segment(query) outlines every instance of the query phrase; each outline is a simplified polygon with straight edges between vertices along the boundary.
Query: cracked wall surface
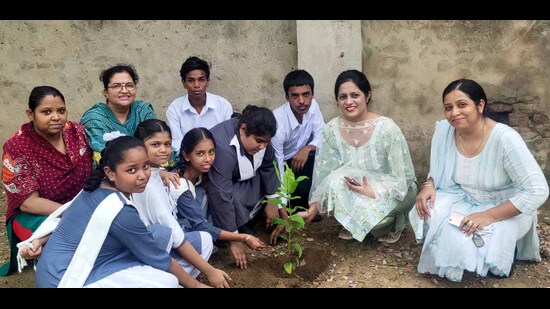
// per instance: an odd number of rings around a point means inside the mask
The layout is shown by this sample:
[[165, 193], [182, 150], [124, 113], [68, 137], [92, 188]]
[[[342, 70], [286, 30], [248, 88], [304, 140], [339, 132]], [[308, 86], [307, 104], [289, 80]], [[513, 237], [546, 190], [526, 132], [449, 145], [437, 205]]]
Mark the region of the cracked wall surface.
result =
[[[297, 21], [223, 21], [155, 21], [151, 20], [111, 21], [5, 21], [0, 21], [0, 103], [3, 107], [0, 116], [0, 141], [1, 145], [27, 120], [24, 112], [31, 89], [38, 85], [56, 86], [66, 97], [70, 119], [78, 121], [85, 110], [102, 99], [102, 85], [98, 78], [101, 71], [117, 63], [131, 63], [137, 68], [140, 80], [137, 98], [150, 102], [161, 119], [165, 119], [165, 111], [172, 100], [184, 93], [178, 72], [185, 57], [196, 55], [212, 63], [210, 91], [225, 97], [240, 111], [248, 104], [262, 105], [273, 109], [284, 102], [283, 77], [298, 66], [298, 55], [296, 43]], [[510, 122], [524, 138], [549, 179], [550, 172], [550, 128], [549, 119], [550, 45], [550, 21], [401, 21], [363, 20], [361, 24], [362, 68], [369, 78], [373, 89], [372, 110], [393, 118], [401, 127], [409, 143], [417, 174], [423, 178], [428, 172], [429, 147], [435, 121], [444, 118], [440, 93], [448, 83], [459, 78], [472, 78], [485, 88], [490, 103], [509, 111]], [[329, 119], [335, 115], [334, 101], [321, 102], [321, 108]], [[315, 86], [333, 88], [333, 81], [340, 72], [334, 72], [329, 84]], [[340, 51], [343, 46], [324, 46]], [[314, 60], [323, 64], [323, 58]]]
[[179, 74], [182, 63], [188, 56], [197, 56], [211, 62], [211, 79], [208, 91], [223, 96], [231, 102], [236, 110], [241, 111], [248, 103], [274, 108], [285, 102], [282, 80], [289, 71], [295, 68], [297, 62], [295, 21], [193, 21], [141, 20], [119, 21], [56, 21], [0, 21], [0, 102], [3, 111], [0, 115], [0, 141], [2, 145], [27, 119], [25, 113], [31, 88], [40, 85], [50, 85], [59, 89], [65, 96], [70, 120], [78, 121], [83, 113], [96, 102], [103, 101], [103, 85], [99, 79], [100, 72], [118, 63], [129, 63], [134, 65], [140, 78], [137, 99], [151, 102], [159, 118], [164, 119], [167, 107], [175, 98], [185, 94]]
[[510, 107], [510, 123], [522, 136], [542, 168], [548, 180], [550, 173], [550, 131], [549, 117], [550, 93], [550, 61], [550, 21], [416, 21], [362, 21], [363, 59], [363, 70], [369, 78], [373, 87], [373, 100], [372, 109], [393, 118], [401, 127], [409, 142], [417, 174], [425, 176], [429, 170], [429, 148], [435, 120], [444, 119], [441, 94], [443, 90], [451, 81], [462, 78], [473, 79], [482, 85], [488, 97], [489, 104], [504, 104]]

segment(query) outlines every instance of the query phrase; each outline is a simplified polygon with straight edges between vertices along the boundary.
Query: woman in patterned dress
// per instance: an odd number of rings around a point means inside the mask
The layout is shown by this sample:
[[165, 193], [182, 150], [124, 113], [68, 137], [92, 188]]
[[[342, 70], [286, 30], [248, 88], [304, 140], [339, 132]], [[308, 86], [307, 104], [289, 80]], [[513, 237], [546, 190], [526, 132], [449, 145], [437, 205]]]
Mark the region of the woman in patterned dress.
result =
[[393, 243], [398, 240], [405, 225], [408, 211], [413, 207], [416, 190], [415, 174], [407, 143], [399, 127], [391, 119], [367, 110], [371, 97], [371, 87], [365, 74], [356, 70], [348, 70], [341, 73], [336, 80], [335, 95], [341, 115], [331, 120], [325, 127], [315, 163], [310, 201], [310, 211], [300, 213], [310, 222], [317, 212], [333, 212], [336, 219], [343, 227], [338, 237], [344, 239], [355, 239], [362, 242], [369, 233], [378, 240]]
[[[87, 138], [82, 125], [67, 120], [68, 116], [64, 97], [59, 90], [49, 86], [40, 86], [33, 89], [29, 98], [28, 108], [26, 112], [30, 121], [22, 126], [3, 146], [2, 180], [6, 191], [7, 199], [6, 224], [11, 253], [10, 258], [14, 259], [17, 252], [16, 244], [30, 237], [36, 228], [43, 222], [45, 218], [63, 204], [73, 199], [82, 188], [85, 180], [92, 173], [92, 157]], [[0, 276], [7, 275], [17, 264], [8, 262], [0, 268]]]
[[157, 117], [151, 104], [143, 101], [136, 100], [138, 77], [136, 70], [130, 65], [117, 65], [103, 71], [100, 76], [100, 80], [103, 82], [104, 88], [105, 103], [101, 102], [95, 104], [83, 114], [80, 123], [85, 127], [87, 136], [90, 141], [90, 146], [93, 152], [93, 158], [96, 165], [99, 161], [101, 152], [105, 146], [104, 134], [117, 131], [126, 135], [133, 135], [139, 123], [147, 119], [156, 119]]

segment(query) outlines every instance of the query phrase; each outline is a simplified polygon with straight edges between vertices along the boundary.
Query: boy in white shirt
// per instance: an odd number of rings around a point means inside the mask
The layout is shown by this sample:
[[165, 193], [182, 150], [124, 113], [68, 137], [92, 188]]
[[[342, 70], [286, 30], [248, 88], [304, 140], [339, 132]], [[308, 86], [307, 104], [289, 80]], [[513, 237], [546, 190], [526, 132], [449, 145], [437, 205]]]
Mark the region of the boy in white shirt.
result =
[[197, 127], [204, 127], [209, 129], [221, 122], [231, 118], [233, 111], [231, 103], [224, 98], [206, 91], [209, 85], [210, 77], [210, 66], [206, 61], [194, 56], [186, 59], [180, 70], [180, 74], [183, 86], [187, 91], [187, 95], [177, 98], [171, 103], [166, 112], [167, 121], [172, 133], [172, 146], [179, 154], [180, 145], [184, 135], [190, 130]]
[[[304, 175], [310, 178], [301, 182], [294, 193], [299, 199], [293, 200], [292, 204], [308, 208], [309, 204], [309, 194], [316, 150], [325, 124], [318, 104], [314, 99], [314, 79], [306, 70], [296, 70], [287, 74], [283, 82], [283, 86], [287, 101], [273, 112], [277, 122], [277, 132], [271, 141], [278, 163], [278, 167], [282, 177], [284, 170], [284, 163], [287, 162], [297, 177]], [[312, 221], [318, 221], [321, 217], [317, 217]]]

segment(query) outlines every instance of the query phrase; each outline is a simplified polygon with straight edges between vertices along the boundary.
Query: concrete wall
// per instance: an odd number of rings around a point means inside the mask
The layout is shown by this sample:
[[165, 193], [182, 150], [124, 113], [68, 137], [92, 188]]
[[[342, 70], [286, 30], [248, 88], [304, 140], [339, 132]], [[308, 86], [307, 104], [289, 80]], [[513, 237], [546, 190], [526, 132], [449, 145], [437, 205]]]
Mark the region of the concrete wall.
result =
[[284, 102], [283, 77], [297, 65], [295, 21], [137, 21], [0, 21], [0, 107], [0, 145], [27, 120], [24, 111], [27, 107], [29, 93], [35, 85], [50, 85], [56, 87], [64, 94], [68, 108], [70, 120], [78, 121], [85, 110], [95, 103], [103, 100], [103, 84], [98, 80], [101, 71], [117, 63], [129, 63], [134, 65], [140, 77], [137, 98], [152, 103], [156, 112], [161, 119], [165, 119], [165, 111], [172, 100], [184, 94], [179, 75], [180, 66], [187, 57], [195, 55], [212, 62], [211, 79], [209, 90], [228, 99], [238, 111], [251, 103], [275, 108]]
[[313, 76], [316, 85], [314, 97], [321, 106], [322, 112], [326, 122], [338, 115], [338, 111], [334, 94], [334, 85], [337, 75], [341, 72], [348, 69], [353, 68], [361, 70], [362, 56], [361, 21], [345, 21], [341, 20], [327, 21], [318, 20], [316, 21], [297, 21], [298, 68], [307, 70]]
[[311, 70], [316, 80], [316, 96], [327, 121], [336, 115], [332, 93], [336, 76], [346, 67], [362, 67], [373, 87], [372, 110], [393, 118], [401, 127], [409, 143], [417, 173], [422, 179], [428, 171], [429, 146], [435, 120], [443, 118], [441, 92], [449, 82], [464, 77], [476, 80], [484, 87], [491, 103], [501, 103], [506, 108], [511, 108], [510, 122], [521, 133], [548, 177], [550, 173], [550, 126], [549, 121], [550, 73], [550, 21], [254, 21], [0, 21], [0, 140], [1, 144], [27, 120], [24, 113], [30, 90], [37, 85], [53, 85], [64, 93], [72, 120], [78, 121], [85, 110], [102, 99], [102, 85], [98, 78], [100, 71], [122, 61], [134, 64], [140, 76], [138, 98], [152, 103], [160, 118], [165, 120], [165, 111], [169, 103], [183, 92], [178, 71], [185, 58], [194, 54], [212, 62], [210, 91], [224, 96], [240, 111], [249, 102], [273, 108], [284, 102], [282, 80], [289, 71], [299, 67]]
[[500, 103], [513, 109], [510, 115], [510, 123], [524, 138], [548, 178], [550, 174], [550, 125], [548, 119], [550, 115], [550, 61], [550, 21], [362, 21], [363, 50], [363, 68], [373, 87], [373, 100], [372, 109], [392, 118], [400, 125], [410, 145], [417, 175], [425, 176], [428, 171], [430, 138], [433, 132], [435, 120], [444, 119], [441, 95], [442, 91], [451, 81], [461, 78], [469, 78], [477, 81], [484, 87], [490, 103]]

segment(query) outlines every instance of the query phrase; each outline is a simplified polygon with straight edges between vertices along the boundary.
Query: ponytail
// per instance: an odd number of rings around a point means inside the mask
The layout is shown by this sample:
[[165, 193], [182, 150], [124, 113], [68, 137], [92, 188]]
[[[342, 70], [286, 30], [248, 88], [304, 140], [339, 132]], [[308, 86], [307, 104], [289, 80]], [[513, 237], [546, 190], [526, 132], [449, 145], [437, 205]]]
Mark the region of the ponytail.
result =
[[100, 163], [92, 173], [87, 179], [84, 184], [84, 191], [90, 192], [96, 190], [99, 186], [103, 180], [110, 181], [106, 176], [104, 172], [104, 167], [106, 166], [104, 163], [102, 158], [100, 161]]

